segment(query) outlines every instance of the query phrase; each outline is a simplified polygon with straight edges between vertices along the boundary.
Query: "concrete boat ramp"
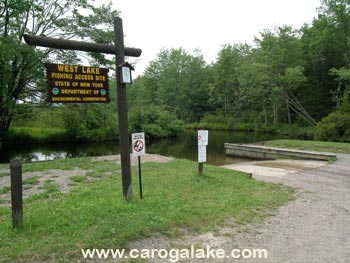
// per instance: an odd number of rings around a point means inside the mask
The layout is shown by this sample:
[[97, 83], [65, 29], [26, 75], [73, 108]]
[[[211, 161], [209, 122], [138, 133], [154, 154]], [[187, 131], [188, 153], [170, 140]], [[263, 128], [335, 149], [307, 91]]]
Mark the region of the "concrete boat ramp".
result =
[[240, 163], [231, 164], [222, 166], [223, 167], [229, 169], [240, 171], [250, 174], [254, 177], [257, 176], [271, 176], [280, 177], [285, 175], [289, 173], [294, 173], [307, 170], [313, 169], [327, 164], [327, 161], [302, 160], [290, 160], [284, 159], [286, 160], [277, 160], [259, 161], [255, 161]]
[[253, 159], [270, 160], [278, 159], [282, 158], [299, 159], [318, 160], [322, 160], [327, 161], [336, 159], [336, 155], [332, 153], [316, 152], [299, 150], [291, 149], [279, 148], [262, 146], [258, 145], [242, 144], [237, 144], [225, 143], [225, 154], [228, 156], [233, 156]]
[[275, 148], [256, 145], [236, 144], [225, 143], [225, 152], [227, 156], [231, 156], [256, 159], [260, 161], [254, 161], [224, 165], [223, 167], [248, 173], [254, 176], [282, 176], [287, 174], [316, 168], [325, 165], [331, 160], [336, 160], [336, 155], [331, 153], [323, 153], [290, 149]]

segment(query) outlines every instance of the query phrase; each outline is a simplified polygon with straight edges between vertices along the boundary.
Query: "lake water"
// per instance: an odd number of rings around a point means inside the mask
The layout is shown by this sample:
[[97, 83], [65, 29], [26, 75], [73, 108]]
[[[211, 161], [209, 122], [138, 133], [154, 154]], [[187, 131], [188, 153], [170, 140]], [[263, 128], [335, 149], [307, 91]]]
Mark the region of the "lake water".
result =
[[[97, 143], [74, 143], [42, 145], [21, 145], [9, 146], [0, 150], [0, 163], [7, 163], [12, 159], [17, 158], [23, 161], [34, 161], [51, 160], [65, 158], [72, 158], [93, 156], [114, 155], [119, 153], [119, 144], [116, 142], [101, 142]], [[225, 156], [224, 143], [249, 143], [265, 141], [278, 138], [277, 136], [269, 134], [248, 132], [218, 131], [209, 131], [209, 143], [207, 147], [207, 163], [215, 165], [222, 165], [237, 162], [243, 160]], [[146, 152], [179, 158], [189, 159], [197, 162], [197, 131], [191, 130], [185, 130], [177, 138], [163, 139], [158, 141], [146, 142]]]

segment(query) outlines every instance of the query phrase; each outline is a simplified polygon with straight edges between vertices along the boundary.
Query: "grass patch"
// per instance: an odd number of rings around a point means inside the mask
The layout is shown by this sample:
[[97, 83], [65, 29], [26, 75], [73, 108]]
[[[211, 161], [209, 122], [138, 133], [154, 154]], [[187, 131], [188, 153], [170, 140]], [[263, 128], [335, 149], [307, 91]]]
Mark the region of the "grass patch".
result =
[[45, 181], [43, 187], [44, 190], [45, 188], [46, 193], [50, 193], [48, 194], [59, 192], [59, 189], [57, 185], [52, 182], [48, 181]]
[[0, 189], [0, 194], [5, 194], [9, 192], [10, 191], [10, 187], [3, 187], [1, 188]]
[[7, 176], [11, 176], [10, 175], [9, 173], [1, 172], [0, 174], [0, 178]]
[[[220, 225], [224, 225], [228, 218], [233, 218], [235, 222], [244, 224], [261, 220], [281, 205], [291, 200], [292, 196], [287, 188], [277, 185], [260, 182], [247, 178], [245, 174], [213, 166], [205, 165], [204, 169], [205, 173], [203, 177], [197, 177], [197, 163], [185, 160], [177, 160], [167, 163], [143, 163], [143, 190], [144, 198], [140, 201], [138, 193], [137, 167], [133, 167], [134, 180], [133, 178], [134, 200], [126, 203], [122, 198], [120, 168], [116, 164], [110, 161], [91, 162], [88, 158], [90, 164], [88, 168], [97, 173], [112, 172], [112, 176], [106, 176], [92, 184], [87, 182], [80, 184], [69, 193], [57, 195], [53, 198], [45, 198], [33, 197], [26, 201], [24, 207], [24, 229], [20, 231], [13, 231], [11, 224], [10, 208], [0, 207], [0, 260], [12, 261], [29, 259], [35, 261], [59, 256], [70, 259], [82, 257], [79, 249], [97, 247], [123, 247], [128, 241], [143, 238], [158, 232], [170, 235], [176, 233], [178, 228], [186, 228], [192, 231], [205, 231], [216, 228]], [[57, 165], [57, 161], [51, 161], [51, 165]]]
[[112, 165], [108, 163], [106, 168], [106, 162], [108, 161], [97, 161], [93, 162], [92, 163], [91, 158], [70, 158], [66, 159], [61, 159], [49, 161], [40, 161], [31, 163], [27, 163], [23, 165], [23, 172], [33, 172], [44, 171], [52, 169], [69, 170], [80, 169], [85, 170], [96, 167], [95, 169], [99, 170], [104, 169], [108, 169], [113, 166]]
[[74, 182], [78, 183], [85, 182], [87, 180], [86, 176], [74, 176], [69, 179], [72, 180]]
[[66, 141], [70, 138], [64, 128], [53, 128], [31, 127], [11, 127], [8, 134], [6, 136], [5, 141], [12, 144], [33, 143], [46, 143], [55, 142]]
[[277, 139], [279, 140], [275, 140], [264, 142], [264, 146], [275, 147], [286, 148], [290, 148], [302, 150], [306, 150], [320, 152], [329, 152], [346, 154], [350, 154], [350, 143], [328, 142], [317, 141], [301, 140], [297, 140]]
[[22, 184], [25, 185], [34, 185], [39, 184], [40, 180], [39, 182], [40, 177], [36, 176], [28, 178], [27, 179], [23, 179]]

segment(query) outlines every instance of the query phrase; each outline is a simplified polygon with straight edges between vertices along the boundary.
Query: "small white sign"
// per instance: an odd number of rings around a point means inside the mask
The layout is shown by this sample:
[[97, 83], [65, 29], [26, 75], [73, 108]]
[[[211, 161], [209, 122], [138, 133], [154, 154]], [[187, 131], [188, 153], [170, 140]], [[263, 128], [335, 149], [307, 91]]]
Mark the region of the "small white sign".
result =
[[130, 84], [131, 82], [131, 71], [129, 67], [122, 67], [122, 81], [123, 83], [127, 83]]
[[145, 136], [144, 132], [140, 133], [133, 133], [132, 136], [132, 153], [135, 155], [142, 155], [146, 153], [145, 148]]
[[206, 146], [198, 146], [198, 163], [205, 163], [206, 161]]
[[205, 146], [209, 145], [208, 144], [208, 130], [198, 130], [198, 145]]

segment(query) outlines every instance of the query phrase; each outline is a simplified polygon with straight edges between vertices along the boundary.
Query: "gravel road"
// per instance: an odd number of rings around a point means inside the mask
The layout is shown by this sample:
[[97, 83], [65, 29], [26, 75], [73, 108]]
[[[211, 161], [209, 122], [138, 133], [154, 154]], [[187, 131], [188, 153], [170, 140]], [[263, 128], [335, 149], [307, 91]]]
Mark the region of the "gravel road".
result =
[[338, 155], [338, 160], [333, 164], [329, 164], [309, 170], [305, 170], [294, 173], [289, 173], [281, 177], [265, 176], [257, 176], [255, 179], [284, 184], [298, 189], [298, 195], [296, 200], [281, 208], [276, 216], [271, 217], [262, 225], [255, 228], [255, 233], [249, 233], [241, 235], [234, 239], [233, 243], [237, 244], [241, 247], [258, 248], [265, 248], [268, 252], [268, 258], [263, 260], [247, 260], [243, 262], [294, 263], [335, 263], [339, 262], [350, 263], [350, 155]]

